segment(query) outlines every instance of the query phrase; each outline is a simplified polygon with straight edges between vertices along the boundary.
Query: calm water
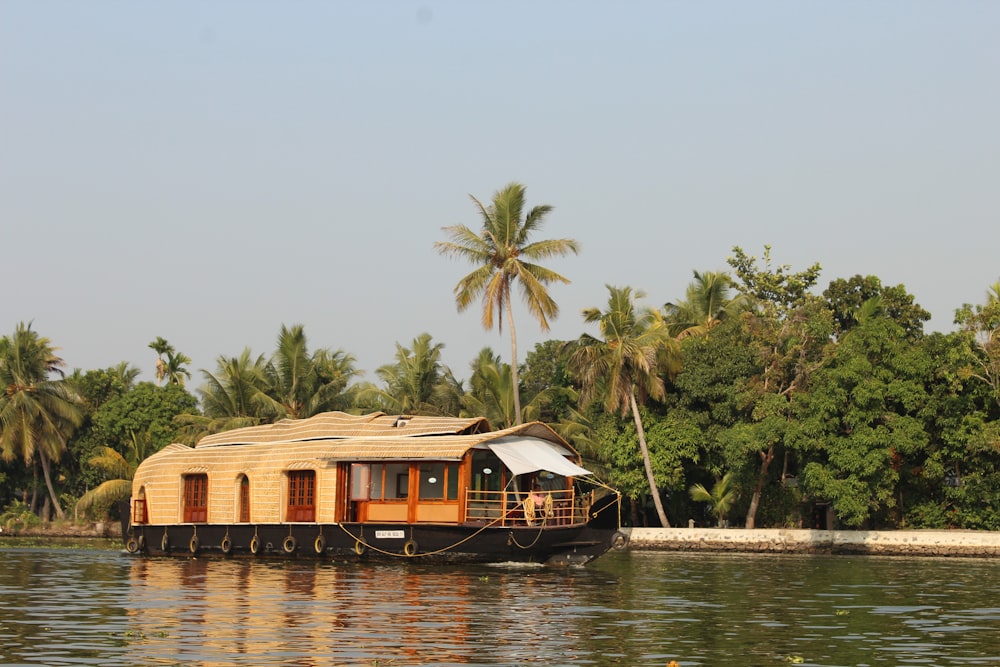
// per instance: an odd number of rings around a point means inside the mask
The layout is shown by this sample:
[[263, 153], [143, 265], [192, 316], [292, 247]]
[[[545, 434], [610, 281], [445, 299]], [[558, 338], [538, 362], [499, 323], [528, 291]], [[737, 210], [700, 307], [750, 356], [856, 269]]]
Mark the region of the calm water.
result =
[[609, 555], [584, 568], [556, 570], [522, 567], [448, 567], [137, 559], [111, 550], [5, 549], [0, 549], [0, 665], [352, 665], [370, 667], [418, 665], [646, 665], [662, 667], [674, 659], [683, 667], [694, 665], [1000, 665], [1000, 562], [995, 560], [639, 553]]

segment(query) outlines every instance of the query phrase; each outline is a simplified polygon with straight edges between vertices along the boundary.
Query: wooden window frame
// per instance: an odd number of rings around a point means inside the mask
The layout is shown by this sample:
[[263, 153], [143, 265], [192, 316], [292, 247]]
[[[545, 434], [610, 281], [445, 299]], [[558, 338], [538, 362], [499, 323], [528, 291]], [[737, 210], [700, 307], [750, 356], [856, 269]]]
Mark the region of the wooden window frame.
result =
[[208, 519], [208, 474], [189, 474], [183, 476], [183, 523], [207, 523]]
[[315, 470], [289, 470], [286, 475], [287, 479], [288, 499], [286, 510], [286, 522], [316, 522], [316, 486], [317, 479]]
[[248, 476], [242, 474], [239, 481], [238, 494], [239, 501], [238, 512], [238, 523], [249, 523], [251, 518], [250, 495], [250, 484]]

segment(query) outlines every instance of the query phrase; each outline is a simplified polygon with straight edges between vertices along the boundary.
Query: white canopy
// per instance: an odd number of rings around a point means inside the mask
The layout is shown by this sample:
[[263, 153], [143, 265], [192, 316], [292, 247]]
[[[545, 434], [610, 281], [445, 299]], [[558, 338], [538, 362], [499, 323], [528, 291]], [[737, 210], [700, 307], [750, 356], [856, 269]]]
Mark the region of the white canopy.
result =
[[570, 451], [553, 443], [536, 438], [519, 436], [508, 436], [486, 443], [488, 448], [492, 450], [515, 475], [523, 474], [542, 470], [569, 477], [593, 474], [564, 457], [571, 455]]

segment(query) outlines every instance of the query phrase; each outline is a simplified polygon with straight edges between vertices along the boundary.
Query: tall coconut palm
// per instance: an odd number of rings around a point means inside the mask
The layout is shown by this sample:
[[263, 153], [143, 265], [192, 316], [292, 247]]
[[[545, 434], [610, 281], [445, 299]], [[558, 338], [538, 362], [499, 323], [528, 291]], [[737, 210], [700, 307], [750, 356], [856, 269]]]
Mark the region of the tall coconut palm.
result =
[[710, 271], [704, 272], [694, 271], [694, 281], [687, 287], [685, 299], [677, 303], [668, 303], [664, 305], [664, 314], [669, 326], [671, 335], [679, 339], [691, 336], [706, 336], [712, 328], [728, 318], [749, 308], [749, 300], [743, 295], [730, 296], [734, 286], [733, 280], [727, 273]]
[[558, 307], [546, 287], [555, 282], [570, 283], [565, 277], [538, 264], [539, 260], [578, 252], [578, 242], [569, 238], [532, 241], [531, 236], [541, 228], [545, 217], [553, 208], [549, 205], [537, 205], [525, 213], [525, 185], [512, 183], [494, 193], [491, 203], [486, 205], [470, 195], [480, 214], [482, 225], [478, 233], [464, 225], [444, 227], [451, 241], [434, 243], [435, 247], [441, 254], [465, 259], [477, 267], [460, 280], [454, 290], [458, 311], [465, 311], [476, 299], [481, 299], [483, 307], [482, 322], [485, 329], [491, 330], [496, 321], [498, 331], [502, 331], [505, 316], [511, 340], [511, 365], [516, 423], [521, 423], [516, 332], [511, 301], [514, 283], [518, 285], [528, 310], [544, 331], [549, 331], [549, 320], [558, 316]]
[[580, 338], [568, 364], [582, 386], [581, 397], [586, 405], [603, 391], [606, 409], [619, 412], [624, 417], [631, 409], [647, 479], [656, 510], [662, 525], [666, 528], [670, 525], [664, 510], [654, 475], [638, 404], [648, 398], [660, 400], [666, 395], [663, 374], [671, 365], [677, 356], [677, 342], [669, 336], [666, 325], [658, 313], [646, 308], [637, 308], [635, 300], [646, 296], [642, 291], [608, 286], [609, 296], [607, 311], [591, 308], [583, 310], [584, 321], [598, 324], [602, 339], [585, 334]]
[[[37, 460], [42, 469], [50, 500], [57, 517], [65, 517], [52, 481], [51, 463], [57, 462], [66, 448], [67, 439], [83, 419], [80, 399], [67, 383], [62, 380], [64, 363], [48, 339], [40, 336], [22, 321], [17, 327], [13, 335], [0, 339], [0, 386], [7, 388], [0, 396], [0, 447], [4, 461], [11, 461], [19, 457], [29, 466]], [[59, 374], [60, 380], [49, 380], [51, 374]]]
[[737, 498], [737, 490], [734, 485], [732, 472], [726, 472], [722, 478], [717, 480], [710, 492], [701, 484], [696, 484], [690, 487], [689, 492], [691, 499], [697, 502], [709, 502], [710, 509], [717, 519], [719, 527], [723, 526], [726, 518]]

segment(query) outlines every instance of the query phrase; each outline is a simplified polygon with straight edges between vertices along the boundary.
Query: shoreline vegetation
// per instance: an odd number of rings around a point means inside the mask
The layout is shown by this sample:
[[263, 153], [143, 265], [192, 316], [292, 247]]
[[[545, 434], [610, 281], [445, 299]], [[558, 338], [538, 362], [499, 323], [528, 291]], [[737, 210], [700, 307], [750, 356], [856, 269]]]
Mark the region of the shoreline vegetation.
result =
[[[965, 530], [900, 530], [878, 531], [847, 530], [774, 529], [703, 528], [622, 528], [629, 536], [628, 551], [803, 554], [962, 557], [1000, 557], [1000, 532]], [[7, 547], [50, 546], [72, 548], [85, 544], [98, 548], [121, 541], [121, 525], [116, 522], [73, 523], [66, 522], [0, 532], [0, 549]]]

